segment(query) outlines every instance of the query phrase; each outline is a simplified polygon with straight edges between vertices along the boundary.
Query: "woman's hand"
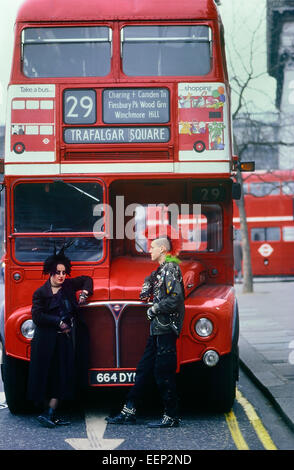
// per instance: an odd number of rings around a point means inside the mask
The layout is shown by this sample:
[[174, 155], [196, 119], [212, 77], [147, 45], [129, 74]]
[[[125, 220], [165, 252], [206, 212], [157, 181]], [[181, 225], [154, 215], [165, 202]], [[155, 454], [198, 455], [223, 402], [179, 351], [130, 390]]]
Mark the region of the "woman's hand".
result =
[[60, 320], [59, 327], [61, 331], [61, 333], [63, 333], [68, 334], [71, 330], [71, 329], [65, 322], [61, 321]]
[[88, 296], [88, 291], [84, 290], [80, 293], [79, 297], [79, 301], [78, 302], [80, 305], [86, 303]]

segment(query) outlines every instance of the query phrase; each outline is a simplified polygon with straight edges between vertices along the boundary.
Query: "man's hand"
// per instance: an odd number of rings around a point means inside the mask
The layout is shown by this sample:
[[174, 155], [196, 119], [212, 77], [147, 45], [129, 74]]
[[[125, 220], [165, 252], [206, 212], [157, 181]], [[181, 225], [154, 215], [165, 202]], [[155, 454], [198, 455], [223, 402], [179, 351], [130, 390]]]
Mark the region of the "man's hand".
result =
[[151, 321], [152, 321], [152, 320], [155, 316], [155, 314], [153, 310], [153, 307], [149, 307], [151, 308], [148, 308], [146, 313], [147, 317], [148, 320]]
[[156, 315], [157, 314], [159, 309], [158, 310], [157, 304], [155, 304], [147, 310], [146, 314], [149, 321], [153, 321], [152, 320]]

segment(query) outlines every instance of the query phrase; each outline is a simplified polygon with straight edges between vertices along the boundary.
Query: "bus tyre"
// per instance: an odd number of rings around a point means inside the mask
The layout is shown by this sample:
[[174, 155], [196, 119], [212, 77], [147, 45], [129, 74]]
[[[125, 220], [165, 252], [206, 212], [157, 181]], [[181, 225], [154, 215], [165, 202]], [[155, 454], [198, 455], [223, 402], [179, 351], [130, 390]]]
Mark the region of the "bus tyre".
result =
[[208, 394], [210, 406], [215, 411], [224, 413], [230, 411], [234, 403], [236, 391], [236, 381], [238, 380], [239, 368], [238, 369], [239, 363], [238, 353], [233, 352], [220, 358], [219, 362], [215, 367], [211, 369], [210, 373], [208, 390], [209, 390]]
[[203, 152], [206, 148], [205, 143], [203, 141], [199, 140], [200, 141], [196, 141], [193, 146], [194, 150], [198, 153], [199, 153]]
[[22, 142], [18, 142], [14, 144], [13, 149], [15, 153], [20, 154], [24, 152], [25, 150], [25, 146]]
[[28, 368], [28, 363], [25, 361], [17, 359], [6, 354], [3, 347], [3, 362], [1, 366], [2, 377], [4, 386], [4, 390], [6, 398], [6, 402], [10, 411], [14, 414], [24, 412], [28, 410], [28, 404], [26, 400], [27, 390]]

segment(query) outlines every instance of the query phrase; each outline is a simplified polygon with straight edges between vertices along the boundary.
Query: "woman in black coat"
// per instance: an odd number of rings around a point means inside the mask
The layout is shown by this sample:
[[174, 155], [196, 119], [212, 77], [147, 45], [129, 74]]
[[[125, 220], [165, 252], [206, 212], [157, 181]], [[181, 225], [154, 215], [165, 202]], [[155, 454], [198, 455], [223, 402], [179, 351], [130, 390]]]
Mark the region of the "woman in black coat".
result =
[[[34, 336], [31, 345], [31, 356], [28, 387], [28, 398], [37, 404], [48, 403], [46, 410], [37, 419], [43, 426], [50, 427], [70, 423], [57, 418], [55, 412], [60, 400], [68, 400], [73, 399], [76, 388], [87, 384], [88, 366], [88, 331], [80, 312], [79, 305], [85, 302], [88, 296], [93, 294], [93, 280], [87, 276], [81, 276], [74, 278], [65, 278], [70, 274], [71, 268], [70, 260], [64, 254], [64, 248], [58, 254], [51, 255], [44, 263], [43, 273], [50, 275], [46, 283], [34, 292], [32, 306], [32, 319], [36, 326]], [[78, 303], [76, 299], [76, 293], [81, 290]]]

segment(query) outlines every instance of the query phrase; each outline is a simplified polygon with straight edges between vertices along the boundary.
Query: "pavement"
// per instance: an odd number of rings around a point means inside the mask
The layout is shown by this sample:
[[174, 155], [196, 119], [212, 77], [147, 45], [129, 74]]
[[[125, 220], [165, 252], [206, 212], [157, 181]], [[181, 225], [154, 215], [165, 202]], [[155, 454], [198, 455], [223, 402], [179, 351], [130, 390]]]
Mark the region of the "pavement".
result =
[[254, 278], [254, 293], [242, 293], [243, 284], [236, 284], [235, 289], [239, 307], [240, 325], [239, 349], [240, 357], [240, 365], [250, 377], [266, 395], [274, 406], [290, 427], [294, 430], [294, 279], [283, 280], [263, 279]]

